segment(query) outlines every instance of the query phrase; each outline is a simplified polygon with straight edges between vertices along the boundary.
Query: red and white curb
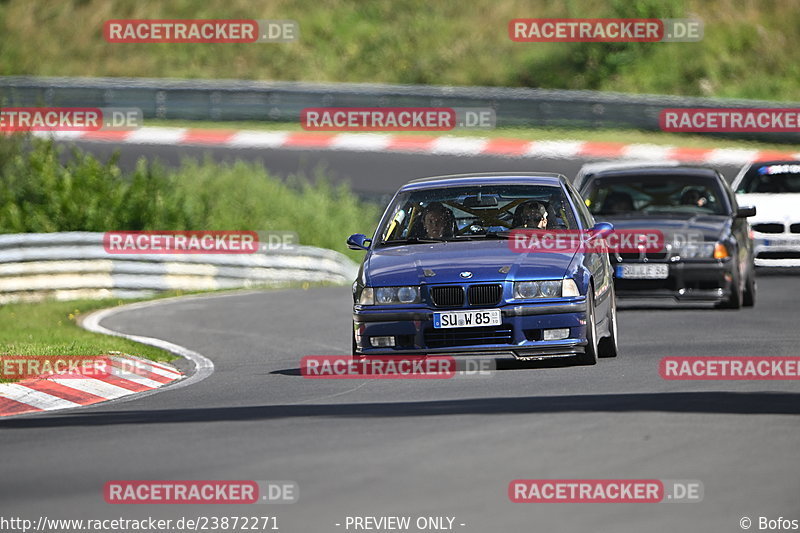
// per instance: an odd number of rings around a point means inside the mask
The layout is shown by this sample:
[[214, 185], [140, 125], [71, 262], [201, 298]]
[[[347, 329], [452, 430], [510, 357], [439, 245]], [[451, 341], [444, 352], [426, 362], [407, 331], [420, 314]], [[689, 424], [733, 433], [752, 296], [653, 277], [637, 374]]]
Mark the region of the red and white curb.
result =
[[326, 133], [298, 131], [262, 131], [144, 127], [136, 130], [123, 131], [67, 132], [35, 132], [37, 136], [67, 141], [76, 140], [130, 144], [213, 146], [235, 148], [300, 149], [377, 152], [418, 153], [435, 155], [488, 156], [523, 158], [577, 158], [675, 160], [686, 162], [717, 164], [744, 164], [757, 160], [782, 159], [800, 159], [800, 152], [738, 149], [710, 149], [648, 144], [633, 144], [568, 140], [533, 141], [510, 138], [490, 138], [362, 133]]
[[[112, 400], [123, 402], [159, 392], [167, 385], [173, 390], [192, 385], [210, 376], [215, 371], [213, 362], [201, 354], [182, 346], [157, 338], [123, 333], [101, 326], [100, 322], [119, 313], [162, 305], [177, 301], [225, 297], [235, 295], [248, 294], [247, 290], [219, 295], [194, 295], [139, 302], [96, 311], [83, 318], [79, 325], [88, 331], [125, 338], [164, 350], [186, 359], [194, 368], [192, 373], [184, 374], [170, 365], [128, 356], [116, 359], [116, 365], [123, 366], [124, 372], [119, 376], [86, 379], [74, 377], [32, 379], [10, 384], [0, 384], [0, 417], [28, 414], [86, 406]], [[137, 370], [135, 376], [129, 375], [132, 362]]]
[[25, 379], [14, 383], [0, 384], [0, 417], [21, 414], [85, 406], [107, 401], [138, 393], [154, 390], [184, 377], [181, 372], [169, 365], [131, 356], [113, 356], [108, 359], [113, 370], [99, 377], [88, 377], [75, 373]]

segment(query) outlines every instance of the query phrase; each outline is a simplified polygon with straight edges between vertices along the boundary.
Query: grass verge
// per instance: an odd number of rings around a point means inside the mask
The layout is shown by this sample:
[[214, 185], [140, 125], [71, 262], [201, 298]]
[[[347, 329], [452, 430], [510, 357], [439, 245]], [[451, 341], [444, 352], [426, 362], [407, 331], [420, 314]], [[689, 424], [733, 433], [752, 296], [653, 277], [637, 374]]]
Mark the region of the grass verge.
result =
[[[0, 3], [0, 69], [5, 75], [155, 77], [400, 83], [405, 84], [471, 85], [602, 90], [641, 93], [733, 97], [793, 101], [800, 100], [800, 13], [795, 0], [564, 0], [473, 0], [467, 4], [457, 0], [400, 0], [388, 2], [352, 2], [345, 0], [174, 0], [167, 2], [156, 0], [8, 0]], [[105, 41], [102, 31], [104, 22], [111, 19], [294, 19], [300, 24], [300, 40], [283, 44], [112, 44]], [[698, 18], [705, 22], [702, 41], [682, 43], [520, 43], [510, 40], [507, 28], [512, 18]]]
[[257, 162], [218, 163], [211, 160], [184, 160], [178, 168], [168, 169], [142, 159], [133, 172], [122, 172], [113, 157], [106, 163], [78, 149], [66, 155], [62, 147], [53, 142], [33, 138], [0, 136], [0, 233], [138, 230], [214, 230], [297, 231], [300, 243], [336, 250], [360, 261], [361, 254], [347, 249], [346, 238], [352, 233], [370, 233], [376, 226], [381, 207], [357, 197], [346, 184], [333, 184], [322, 174], [311, 180], [294, 177], [284, 180], [272, 176]]

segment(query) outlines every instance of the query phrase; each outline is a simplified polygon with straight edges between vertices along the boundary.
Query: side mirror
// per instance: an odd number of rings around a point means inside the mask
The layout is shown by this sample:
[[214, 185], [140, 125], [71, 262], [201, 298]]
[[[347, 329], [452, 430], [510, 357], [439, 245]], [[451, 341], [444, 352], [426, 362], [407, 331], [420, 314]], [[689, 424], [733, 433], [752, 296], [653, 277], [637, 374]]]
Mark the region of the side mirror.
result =
[[604, 238], [611, 234], [614, 229], [613, 224], [606, 222], [599, 222], [594, 225], [591, 231], [593, 238]]
[[742, 206], [737, 209], [736, 218], [743, 218], [752, 217], [756, 215], [756, 206]]
[[364, 234], [352, 234], [347, 240], [347, 244], [349, 249], [356, 250], [368, 250], [371, 243], [371, 239], [367, 238]]

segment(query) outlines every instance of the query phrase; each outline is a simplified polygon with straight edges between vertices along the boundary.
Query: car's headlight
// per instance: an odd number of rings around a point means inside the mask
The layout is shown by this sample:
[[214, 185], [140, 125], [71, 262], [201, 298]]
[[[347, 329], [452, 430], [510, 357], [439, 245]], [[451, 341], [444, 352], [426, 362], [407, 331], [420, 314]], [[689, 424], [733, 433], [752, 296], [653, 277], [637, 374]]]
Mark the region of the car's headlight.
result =
[[679, 250], [680, 257], [687, 259], [706, 259], [714, 257], [715, 253], [715, 245], [718, 243], [710, 242], [700, 242], [696, 243], [688, 243], [683, 245]]
[[383, 287], [375, 288], [367, 287], [363, 290], [358, 304], [365, 305], [383, 305], [420, 303], [420, 291], [418, 286], [402, 286], [400, 287]]
[[578, 288], [574, 280], [570, 279], [564, 279], [562, 280], [528, 281], [518, 282], [514, 282], [514, 299], [520, 299], [549, 298], [579, 296]]
[[364, 287], [360, 295], [358, 300], [358, 304], [363, 305], [374, 305], [374, 292], [372, 287]]

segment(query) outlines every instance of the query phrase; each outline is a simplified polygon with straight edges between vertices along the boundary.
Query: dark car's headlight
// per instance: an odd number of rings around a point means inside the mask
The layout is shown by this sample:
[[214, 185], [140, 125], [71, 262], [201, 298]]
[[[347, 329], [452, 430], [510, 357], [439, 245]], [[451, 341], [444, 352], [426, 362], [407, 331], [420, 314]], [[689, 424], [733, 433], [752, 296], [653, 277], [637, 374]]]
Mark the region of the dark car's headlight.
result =
[[678, 253], [682, 259], [723, 259], [730, 256], [728, 249], [722, 242], [700, 242], [698, 243], [691, 243], [685, 244], [678, 249]]
[[420, 303], [420, 291], [418, 286], [401, 286], [399, 287], [365, 287], [360, 296], [358, 303], [362, 305], [383, 305]]
[[573, 279], [568, 278], [561, 280], [527, 281], [514, 282], [514, 299], [520, 299], [548, 298], [580, 296], [577, 285]]

